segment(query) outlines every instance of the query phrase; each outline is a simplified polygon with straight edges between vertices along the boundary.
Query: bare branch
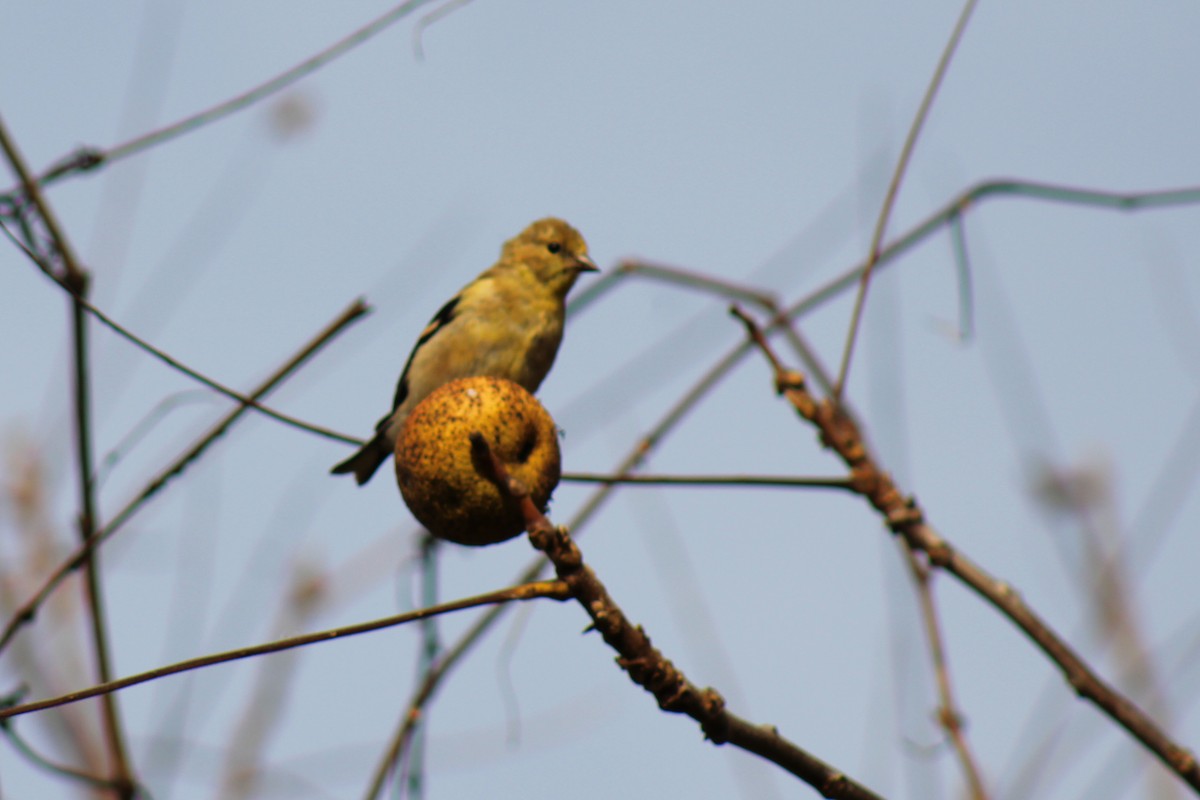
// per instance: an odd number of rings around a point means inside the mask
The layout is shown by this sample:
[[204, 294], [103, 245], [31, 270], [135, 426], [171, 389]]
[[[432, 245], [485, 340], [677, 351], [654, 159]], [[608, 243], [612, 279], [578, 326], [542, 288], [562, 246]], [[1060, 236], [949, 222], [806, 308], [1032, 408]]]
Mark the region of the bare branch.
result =
[[765, 758], [804, 780], [828, 798], [879, 798], [870, 790], [781, 736], [773, 726], [753, 725], [726, 710], [723, 697], [713, 688], [701, 689], [689, 681], [684, 674], [655, 647], [640, 626], [632, 623], [615, 603], [596, 574], [583, 561], [582, 554], [564, 527], [555, 528], [534, 504], [524, 486], [509, 476], [503, 462], [492, 452], [482, 434], [471, 435], [473, 451], [487, 460], [500, 489], [520, 504], [532, 545], [551, 560], [560, 579], [568, 584], [571, 593], [587, 613], [607, 644], [619, 653], [618, 664], [635, 682], [653, 695], [663, 711], [685, 714], [698, 722], [707, 739], [718, 745], [729, 743]]
[[1194, 789], [1200, 790], [1200, 764], [1192, 753], [1176, 743], [1144, 711], [1098, 676], [1076, 652], [1026, 603], [1010, 585], [997, 579], [945, 541], [925, 520], [925, 515], [913, 497], [903, 495], [890, 477], [868, 454], [857, 426], [839, 411], [835, 401], [819, 402], [809, 391], [801, 374], [784, 368], [755, 322], [737, 308], [732, 311], [745, 325], [750, 339], [760, 348], [773, 365], [777, 389], [803, 417], [819, 429], [822, 444], [837, 453], [846, 464], [860, 494], [881, 514], [891, 530], [928, 556], [931, 565], [948, 571], [1016, 624], [1056, 664], [1071, 687], [1139, 741]]
[[565, 600], [571, 597], [566, 583], [559, 581], [541, 581], [517, 586], [359, 624], [341, 627], [191, 659], [53, 698], [19, 705], [0, 710], [0, 720], [48, 709], [115, 692], [136, 685], [168, 676], [215, 665], [288, 650], [330, 640], [352, 636], [396, 626], [438, 615], [480, 606], [542, 598]]
[[[283, 90], [370, 39], [421, 6], [433, 0], [407, 0], [312, 56], [264, 82], [242, 93], [166, 126], [146, 133], [105, 150], [91, 147], [84, 148], [61, 159], [38, 178], [37, 184], [48, 185], [69, 176], [92, 170], [141, 152], [206, 126], [253, 105]], [[0, 196], [0, 205], [14, 193], [11, 191]]]
[[951, 680], [947, 653], [937, 608], [933, 595], [932, 579], [933, 573], [926, 564], [922, 563], [917, 554], [908, 544], [907, 540], [903, 540], [905, 546], [904, 553], [914, 581], [932, 659], [939, 702], [937, 721], [946, 734], [958, 758], [969, 788], [971, 800], [987, 800], [989, 795], [983, 782], [982, 772], [972, 752], [965, 732], [963, 716], [956, 701]]
[[853, 490], [852, 484], [847, 478], [736, 475], [681, 476], [675, 475], [627, 475], [571, 472], [562, 474], [561, 481], [581, 483], [597, 483], [606, 485], [687, 486], [773, 487], [838, 489]]
[[[270, 408], [203, 374], [133, 333], [84, 298], [78, 297], [77, 301], [96, 319], [118, 335], [171, 368], [228, 398], [255, 410], [281, 423], [322, 437], [352, 445], [360, 446], [364, 443], [362, 439], [337, 432], [299, 419]], [[39, 269], [69, 293], [71, 289], [54, 274], [49, 264], [20, 240], [0, 222], [0, 230], [37, 265]], [[355, 301], [361, 309], [359, 316], [364, 316], [372, 311], [363, 297]]]
[[838, 401], [842, 398], [857, 337], [870, 280], [875, 264], [878, 260], [887, 226], [905, 173], [918, 138], [953, 57], [978, 0], [966, 0], [956, 24], [944, 49], [909, 130], [884, 200], [873, 234], [866, 266], [862, 274], [853, 310], [841, 364], [833, 394]]

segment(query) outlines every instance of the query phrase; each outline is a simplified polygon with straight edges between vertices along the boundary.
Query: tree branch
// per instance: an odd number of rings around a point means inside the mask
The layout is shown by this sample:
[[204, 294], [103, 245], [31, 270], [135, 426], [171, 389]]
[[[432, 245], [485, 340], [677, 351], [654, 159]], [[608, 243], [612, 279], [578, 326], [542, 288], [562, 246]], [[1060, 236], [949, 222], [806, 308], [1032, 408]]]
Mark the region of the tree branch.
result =
[[880, 799], [875, 793], [781, 736], [775, 727], [755, 725], [729, 712], [720, 694], [712, 688], [701, 689], [689, 681], [684, 674], [653, 645], [641, 627], [632, 623], [609, 595], [603, 583], [583, 561], [582, 554], [564, 527], [555, 528], [531, 500], [525, 487], [509, 476], [504, 465], [492, 452], [482, 434], [471, 435], [472, 449], [490, 464], [498, 487], [520, 505], [532, 545], [551, 560], [560, 579], [567, 584], [573, 597], [582, 605], [606, 643], [619, 653], [618, 665], [639, 685], [652, 694], [663, 711], [685, 714], [698, 722], [707, 739], [718, 745], [729, 743], [760, 756], [780, 766], [816, 788], [824, 797], [860, 800]]
[[912, 548], [926, 553], [931, 565], [948, 571], [1016, 624], [1061, 670], [1070, 686], [1133, 736], [1195, 790], [1200, 791], [1200, 764], [1191, 752], [1174, 742], [1147, 713], [1098, 676], [1086, 663], [1008, 584], [1000, 581], [940, 537], [928, 523], [915, 498], [903, 495], [888, 474], [880, 469], [866, 449], [862, 435], [855, 424], [839, 410], [834, 400], [818, 401], [807, 388], [803, 375], [784, 368], [755, 322], [736, 307], [732, 311], [745, 325], [749, 336], [769, 360], [774, 371], [777, 391], [785, 397], [802, 417], [817, 427], [823, 445], [838, 454], [847, 466], [860, 494], [878, 511], [893, 532], [903, 537]]

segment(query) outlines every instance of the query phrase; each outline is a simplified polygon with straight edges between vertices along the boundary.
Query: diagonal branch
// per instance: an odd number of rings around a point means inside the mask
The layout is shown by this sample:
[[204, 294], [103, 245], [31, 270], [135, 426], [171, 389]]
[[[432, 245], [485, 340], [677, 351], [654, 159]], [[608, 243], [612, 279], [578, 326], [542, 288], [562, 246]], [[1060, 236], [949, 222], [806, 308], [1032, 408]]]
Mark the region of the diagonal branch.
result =
[[970, 793], [971, 800], [988, 800], [989, 796], [983, 781], [982, 772], [970, 747], [965, 731], [964, 719], [955, 699], [941, 625], [933, 595], [933, 571], [919, 557], [917, 552], [905, 541], [904, 555], [913, 578], [930, 651], [935, 677], [935, 684], [938, 697], [937, 722], [945, 733], [960, 762]]
[[[118, 335], [164, 364], [221, 395], [247, 406], [281, 423], [322, 437], [352, 445], [360, 446], [364, 443], [362, 439], [307, 422], [265, 406], [187, 365], [130, 331], [84, 298], [75, 295], [77, 301], [97, 320]], [[31, 260], [39, 269], [64, 290], [71, 292], [66, 283], [55, 274], [49, 262], [16, 237], [1, 221], [0, 231]], [[362, 314], [370, 313], [370, 308], [361, 297], [358, 302], [363, 306]]]
[[[37, 179], [38, 184], [47, 185], [69, 176], [92, 170], [136, 154], [221, 120], [283, 90], [368, 40], [431, 0], [408, 0], [394, 7], [317, 53], [262, 83], [211, 107], [192, 114], [167, 126], [151, 131], [107, 149], [84, 148], [61, 159]], [[0, 194], [0, 206], [13, 193]]]
[[848, 374], [873, 269], [878, 260], [889, 220], [903, 179], [920, 133], [929, 115], [931, 107], [975, 8], [978, 0], [966, 0], [949, 39], [943, 50], [906, 138], [883, 203], [873, 234], [866, 266], [862, 274], [853, 310], [841, 364], [833, 393], [835, 398], [841, 399]]
[[[479, 640], [510, 605], [496, 605], [484, 612], [452, 646], [444, 650], [426, 672], [424, 678], [411, 697], [403, 713], [401, 722], [373, 773], [365, 797], [369, 800], [376, 800], [382, 793], [394, 766], [409, 746], [419, 724], [424, 716], [423, 710], [440, 687], [444, 677]], [[521, 578], [522, 582], [534, 581], [541, 570], [544, 560], [540, 559], [538, 565], [534, 568], [527, 570]]]
[[1018, 626], [1061, 670], [1070, 686], [1138, 740], [1190, 786], [1200, 792], [1200, 763], [1192, 753], [1173, 741], [1150, 716], [1103, 679], [1006, 583], [998, 580], [951, 545], [930, 526], [915, 498], [903, 495], [888, 473], [884, 472], [868, 453], [857, 426], [839, 411], [835, 401], [818, 401], [807, 388], [803, 376], [784, 367], [772, 350], [756, 323], [735, 307], [734, 313], [745, 324], [749, 337], [762, 351], [774, 369], [777, 391], [785, 397], [802, 417], [818, 428], [822, 444], [843, 459], [862, 496], [878, 511], [893, 532], [903, 537], [911, 548], [924, 552], [932, 566], [948, 571]]
[[562, 581], [538, 581], [363, 623], [298, 636], [186, 660], [61, 696], [0, 709], [1, 720], [69, 704], [93, 697], [109, 695], [120, 690], [165, 677], [215, 665], [284, 651], [313, 644], [375, 631], [455, 611], [482, 606], [541, 598], [564, 600], [569, 598], [568, 588]]
[[639, 685], [654, 695], [662, 711], [685, 714], [698, 722], [707, 739], [717, 745], [730, 743], [776, 764], [810, 784], [825, 797], [867, 800], [880, 797], [843, 773], [781, 736], [774, 726], [753, 724], [729, 712], [720, 694], [712, 688], [700, 689], [654, 646], [641, 627], [632, 623], [609, 595], [603, 583], [583, 561], [582, 554], [564, 527], [554, 527], [539, 511], [520, 482], [511, 478], [482, 435], [475, 433], [471, 438], [473, 452], [489, 462], [498, 487], [521, 506], [531, 543], [552, 562], [558, 575], [589, 616], [606, 643], [619, 653], [618, 665]]

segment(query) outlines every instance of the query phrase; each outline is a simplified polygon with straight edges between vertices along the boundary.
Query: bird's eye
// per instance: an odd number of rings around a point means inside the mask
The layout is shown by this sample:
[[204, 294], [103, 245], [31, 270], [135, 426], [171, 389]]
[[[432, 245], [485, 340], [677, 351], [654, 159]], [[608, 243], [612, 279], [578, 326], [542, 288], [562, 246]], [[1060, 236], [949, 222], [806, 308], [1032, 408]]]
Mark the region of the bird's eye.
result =
[[557, 242], [551, 242], [547, 244], [548, 251], [552, 254], [556, 254], [560, 252], [562, 248], [561, 244]]

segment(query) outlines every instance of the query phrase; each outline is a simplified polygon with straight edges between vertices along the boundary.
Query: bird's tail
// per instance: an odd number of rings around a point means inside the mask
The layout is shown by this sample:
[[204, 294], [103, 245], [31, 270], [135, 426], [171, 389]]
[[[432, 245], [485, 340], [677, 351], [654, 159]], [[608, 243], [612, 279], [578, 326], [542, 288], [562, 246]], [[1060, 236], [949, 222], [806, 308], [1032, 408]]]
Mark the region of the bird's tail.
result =
[[384, 438], [377, 435], [352, 456], [336, 465], [331, 470], [331, 474], [342, 474], [353, 473], [358, 485], [363, 485], [370, 479], [379, 467], [390, 455], [391, 449]]

